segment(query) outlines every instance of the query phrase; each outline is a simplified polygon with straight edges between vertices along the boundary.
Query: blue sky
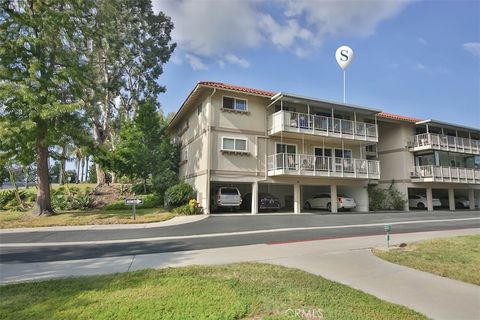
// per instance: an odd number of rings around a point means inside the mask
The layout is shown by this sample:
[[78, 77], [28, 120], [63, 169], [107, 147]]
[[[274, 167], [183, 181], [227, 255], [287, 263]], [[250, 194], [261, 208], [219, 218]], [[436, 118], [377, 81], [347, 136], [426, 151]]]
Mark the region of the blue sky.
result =
[[167, 88], [167, 92], [159, 97], [164, 112], [176, 111], [198, 80], [218, 81], [273, 91], [282, 91], [326, 99], [343, 101], [342, 71], [335, 61], [335, 49], [342, 45], [349, 45], [354, 50], [354, 58], [347, 71], [346, 102], [380, 109], [390, 112], [427, 119], [432, 118], [480, 128], [480, 1], [349, 1], [281, 0], [273, 1], [251, 0], [153, 0], [155, 10], [161, 10], [171, 16], [176, 27], [173, 34], [178, 47], [172, 58], [166, 65], [160, 80]]

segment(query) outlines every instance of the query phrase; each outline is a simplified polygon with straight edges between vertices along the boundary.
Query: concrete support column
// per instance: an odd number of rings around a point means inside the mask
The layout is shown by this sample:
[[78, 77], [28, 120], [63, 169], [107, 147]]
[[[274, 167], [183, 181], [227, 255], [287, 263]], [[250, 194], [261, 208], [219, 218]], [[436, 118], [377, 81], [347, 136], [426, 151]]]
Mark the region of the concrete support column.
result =
[[299, 181], [294, 184], [294, 213], [297, 214], [297, 213], [301, 213], [301, 189]]
[[252, 185], [252, 195], [251, 200], [252, 198], [251, 209], [251, 213], [253, 214], [257, 214], [258, 212], [258, 183], [256, 180]]
[[469, 189], [468, 197], [469, 201], [469, 209], [474, 210], [475, 208], [475, 202], [474, 189]]
[[332, 213], [336, 213], [338, 212], [337, 199], [337, 187], [336, 185], [332, 185], [330, 186], [331, 200], [330, 199], [331, 207], [331, 211]]
[[449, 188], [448, 191], [449, 209], [450, 211], [454, 211], [455, 209], [455, 201], [454, 190], [453, 188]]
[[426, 188], [427, 207], [428, 212], [429, 211], [433, 211], [433, 203], [432, 188], [430, 187], [428, 188]]

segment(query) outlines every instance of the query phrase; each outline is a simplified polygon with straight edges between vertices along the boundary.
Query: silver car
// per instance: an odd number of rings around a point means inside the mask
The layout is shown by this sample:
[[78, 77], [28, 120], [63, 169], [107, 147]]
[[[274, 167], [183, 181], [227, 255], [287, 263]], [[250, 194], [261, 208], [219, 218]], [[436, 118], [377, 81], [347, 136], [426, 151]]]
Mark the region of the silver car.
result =
[[212, 206], [214, 211], [220, 208], [226, 208], [232, 210], [239, 210], [242, 203], [242, 198], [239, 189], [235, 187], [220, 187], [215, 193], [214, 197], [212, 200]]

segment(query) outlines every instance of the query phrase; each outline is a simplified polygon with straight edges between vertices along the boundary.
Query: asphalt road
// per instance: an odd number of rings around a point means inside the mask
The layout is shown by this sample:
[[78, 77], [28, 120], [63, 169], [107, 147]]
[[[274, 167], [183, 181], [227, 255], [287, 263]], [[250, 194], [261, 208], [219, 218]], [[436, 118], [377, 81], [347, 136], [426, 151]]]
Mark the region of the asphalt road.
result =
[[0, 235], [0, 263], [22, 263], [56, 261], [168, 252], [237, 246], [264, 243], [272, 244], [286, 242], [352, 237], [385, 234], [383, 225], [392, 224], [392, 241], [395, 241], [395, 234], [403, 233], [470, 228], [480, 228], [480, 211], [458, 211], [456, 212], [435, 212], [356, 214], [269, 215], [213, 216], [197, 222], [174, 226], [143, 229], [69, 231], [39, 232], [25, 232]]

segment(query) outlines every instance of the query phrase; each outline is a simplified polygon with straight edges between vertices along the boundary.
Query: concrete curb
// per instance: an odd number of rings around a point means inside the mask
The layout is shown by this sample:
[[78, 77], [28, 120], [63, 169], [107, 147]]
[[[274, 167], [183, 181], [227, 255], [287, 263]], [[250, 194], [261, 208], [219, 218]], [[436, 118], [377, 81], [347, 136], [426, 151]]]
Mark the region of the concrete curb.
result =
[[162, 227], [172, 226], [196, 222], [207, 218], [209, 215], [194, 215], [192, 216], [176, 216], [171, 219], [165, 221], [148, 223], [136, 224], [119, 224], [97, 225], [71, 226], [40, 227], [30, 228], [16, 228], [0, 229], [0, 234], [23, 233], [28, 232], [63, 231], [72, 231], [95, 230], [107, 230], [130, 229], [144, 229]]

